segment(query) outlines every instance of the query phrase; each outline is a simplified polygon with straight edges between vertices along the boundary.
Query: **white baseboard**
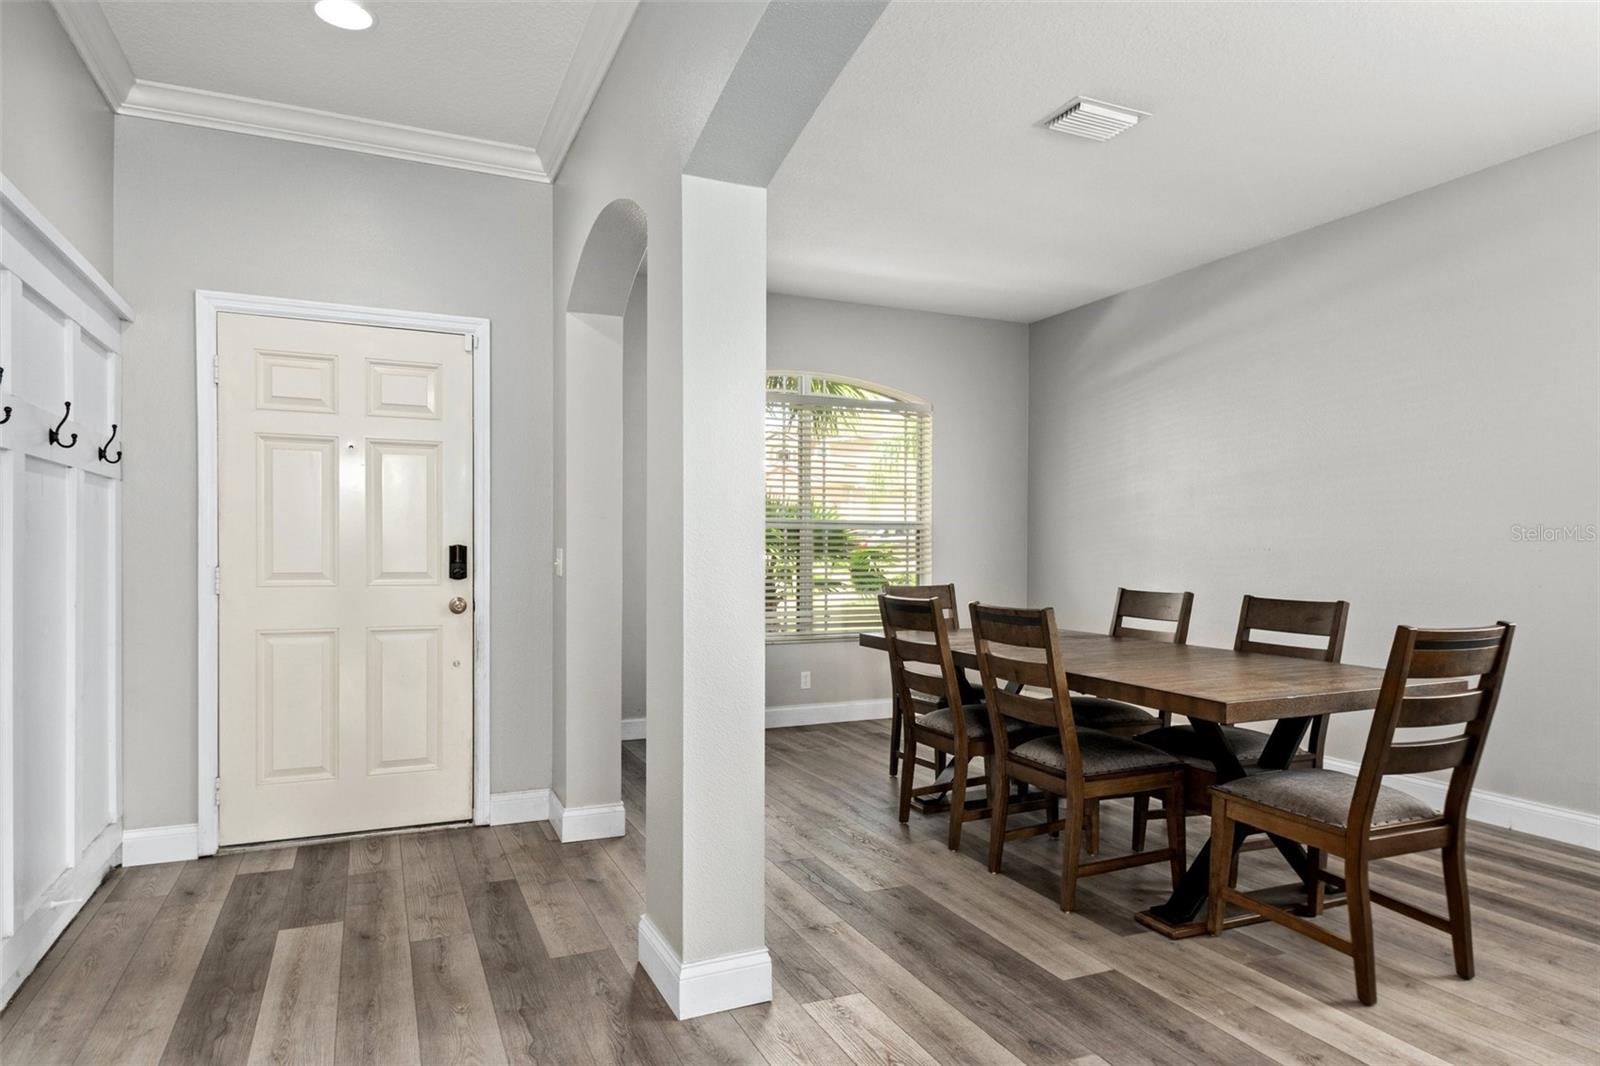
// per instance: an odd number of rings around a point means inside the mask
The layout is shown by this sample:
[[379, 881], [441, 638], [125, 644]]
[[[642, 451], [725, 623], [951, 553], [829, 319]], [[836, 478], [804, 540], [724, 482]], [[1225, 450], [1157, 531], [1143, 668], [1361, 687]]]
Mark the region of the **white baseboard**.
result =
[[[195, 859], [199, 856], [198, 841], [199, 827], [195, 823], [128, 830], [123, 833], [123, 865], [129, 867]], [[490, 794], [489, 825], [496, 825], [549, 819], [550, 789], [533, 789], [521, 791]]]
[[624, 836], [626, 827], [625, 812], [622, 802], [571, 808], [566, 808], [553, 789], [549, 795], [549, 820], [562, 843]]
[[532, 789], [528, 790], [497, 793], [491, 793], [489, 801], [488, 825], [497, 825], [548, 820], [550, 813], [551, 789]]
[[199, 858], [199, 827], [196, 823], [125, 830], [122, 837], [123, 865], [128, 867], [190, 860]]
[[119, 824], [107, 826], [83, 852], [77, 863], [22, 909], [12, 933], [0, 940], [0, 1008], [4, 1007], [116, 864], [123, 837]]
[[772, 971], [770, 954], [766, 948], [736, 953], [684, 964], [649, 916], [641, 916], [638, 929], [638, 955], [640, 963], [651, 978], [677, 1018], [681, 1020], [772, 1001]]
[[[1600, 850], [1600, 815], [1565, 808], [1480, 789], [1474, 789], [1468, 807], [1468, 819], [1569, 844]], [[1413, 775], [1385, 777], [1384, 784], [1419, 798], [1439, 809], [1443, 808], [1447, 787], [1446, 782]], [[1350, 774], [1359, 773], [1359, 763], [1349, 760], [1326, 758], [1326, 768]]]
[[[766, 707], [766, 728], [775, 728], [867, 720], [886, 719], [890, 717], [891, 702], [888, 698]], [[646, 717], [639, 716], [622, 718], [622, 741], [646, 739]]]
[[886, 719], [891, 716], [891, 700], [884, 698], [824, 703], [769, 706], [766, 710], [766, 728], [775, 728], [867, 720]]

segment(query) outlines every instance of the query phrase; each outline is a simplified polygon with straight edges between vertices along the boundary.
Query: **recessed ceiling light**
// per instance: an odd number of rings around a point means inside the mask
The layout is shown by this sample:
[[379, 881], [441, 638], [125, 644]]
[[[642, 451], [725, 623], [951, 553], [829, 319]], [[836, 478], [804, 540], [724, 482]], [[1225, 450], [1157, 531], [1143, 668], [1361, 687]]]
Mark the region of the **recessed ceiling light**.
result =
[[1105, 141], [1138, 123], [1142, 118], [1149, 117], [1148, 113], [1079, 96], [1067, 104], [1064, 109], [1049, 121], [1048, 129], [1099, 141]]
[[357, 0], [317, 0], [314, 6], [314, 12], [323, 21], [338, 28], [346, 30], [365, 30], [373, 25], [375, 17]]

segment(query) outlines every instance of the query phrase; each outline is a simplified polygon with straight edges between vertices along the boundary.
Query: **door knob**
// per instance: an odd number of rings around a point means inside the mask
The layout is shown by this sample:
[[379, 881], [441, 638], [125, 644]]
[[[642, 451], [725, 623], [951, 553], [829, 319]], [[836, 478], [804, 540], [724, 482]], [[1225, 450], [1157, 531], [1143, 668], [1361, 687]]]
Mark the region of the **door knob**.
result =
[[457, 596], [450, 600], [448, 606], [450, 611], [455, 614], [460, 614], [465, 612], [468, 605], [466, 600], [462, 597]]

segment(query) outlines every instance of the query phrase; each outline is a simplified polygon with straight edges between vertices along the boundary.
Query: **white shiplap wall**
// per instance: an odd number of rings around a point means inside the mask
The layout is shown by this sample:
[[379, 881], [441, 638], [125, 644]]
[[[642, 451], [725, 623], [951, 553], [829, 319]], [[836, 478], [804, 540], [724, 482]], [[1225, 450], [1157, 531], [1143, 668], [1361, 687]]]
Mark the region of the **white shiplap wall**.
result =
[[[6, 1001], [116, 861], [121, 849], [120, 738], [120, 466], [100, 457], [118, 419], [121, 327], [132, 314], [106, 281], [12, 185], [0, 177], [0, 419], [0, 479], [0, 1003]], [[48, 437], [65, 414], [60, 438], [65, 448]], [[106, 457], [118, 458], [120, 433]]]

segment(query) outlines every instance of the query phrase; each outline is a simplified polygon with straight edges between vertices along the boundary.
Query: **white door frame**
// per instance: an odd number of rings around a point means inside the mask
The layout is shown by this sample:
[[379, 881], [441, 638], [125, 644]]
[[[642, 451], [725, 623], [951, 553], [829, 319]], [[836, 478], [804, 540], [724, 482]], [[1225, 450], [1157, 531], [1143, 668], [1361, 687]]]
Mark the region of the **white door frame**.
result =
[[384, 309], [203, 290], [195, 294], [198, 479], [198, 853], [205, 856], [218, 851], [218, 644], [219, 602], [214, 583], [218, 559], [218, 510], [217, 315], [232, 313], [460, 334], [473, 352], [473, 513], [474, 551], [473, 822], [488, 824], [490, 801], [490, 490], [491, 367], [490, 320], [483, 318]]

